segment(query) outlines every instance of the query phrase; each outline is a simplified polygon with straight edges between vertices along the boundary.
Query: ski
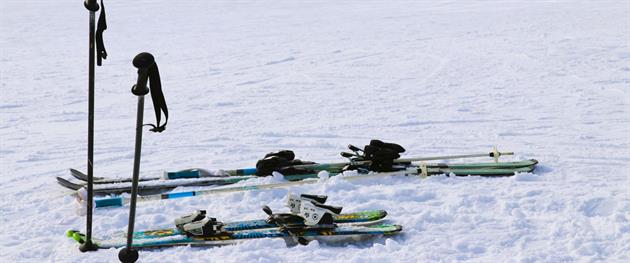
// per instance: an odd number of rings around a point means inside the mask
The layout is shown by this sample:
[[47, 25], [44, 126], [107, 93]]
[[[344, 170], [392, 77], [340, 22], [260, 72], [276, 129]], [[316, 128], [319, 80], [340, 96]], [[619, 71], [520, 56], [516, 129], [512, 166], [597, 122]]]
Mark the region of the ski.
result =
[[[156, 181], [143, 181], [138, 184], [138, 189], [142, 195], [162, 193], [172, 190], [177, 187], [184, 186], [219, 186], [232, 184], [241, 181], [258, 177], [256, 176], [229, 176], [231, 177], [187, 179], [164, 180]], [[455, 174], [461, 173], [465, 170], [480, 169], [510, 169], [533, 166], [538, 161], [532, 160], [521, 160], [523, 161], [492, 163], [455, 163], [451, 164], [441, 163], [426, 164], [426, 168], [453, 169]], [[111, 184], [98, 184], [93, 187], [94, 193], [99, 195], [112, 194], [118, 194], [131, 191], [131, 183], [113, 183]], [[57, 180], [60, 185], [72, 190], [79, 190], [86, 184], [82, 182], [74, 182], [57, 176]], [[284, 179], [288, 181], [296, 181], [311, 178], [317, 178], [318, 174], [302, 174], [298, 175], [284, 175]], [[402, 169], [414, 166], [406, 165], [401, 165]], [[338, 171], [330, 171], [333, 176], [340, 172]]]
[[[335, 224], [346, 225], [358, 225], [375, 224], [383, 220], [387, 216], [387, 212], [383, 210], [371, 210], [367, 211], [364, 211], [334, 215], [333, 218]], [[277, 224], [271, 223], [266, 219], [259, 219], [255, 220], [238, 221], [225, 223], [224, 229], [230, 231], [236, 231], [260, 229], [280, 227]], [[186, 235], [176, 228], [166, 228], [164, 229], [137, 231], [133, 234], [134, 241], [136, 239], [159, 238], [180, 235]], [[126, 237], [126, 233], [120, 233], [119, 237], [124, 238]]]
[[[295, 237], [299, 237], [312, 240], [319, 240], [324, 241], [328, 238], [348, 237], [350, 241], [358, 237], [366, 237], [382, 235], [393, 235], [402, 231], [402, 226], [396, 225], [383, 224], [374, 226], [338, 226], [330, 228], [307, 227], [300, 229], [282, 230], [281, 228], [261, 229], [238, 231], [227, 231], [221, 234], [207, 237], [199, 237], [180, 235], [142, 239], [133, 239], [133, 248], [155, 248], [177, 246], [211, 246], [233, 244], [237, 242], [265, 238], [277, 238], [292, 239]], [[125, 247], [126, 241], [123, 237], [117, 236], [111, 236], [109, 237], [93, 238], [92, 240], [97, 247], [103, 249]], [[77, 242], [81, 244], [85, 241], [85, 235], [77, 231], [68, 231], [67, 235]]]
[[[230, 170], [222, 170], [212, 171], [198, 168], [194, 168], [172, 172], [164, 172], [163, 177], [143, 177], [139, 178], [140, 182], [146, 181], [165, 180], [196, 178], [238, 176], [255, 175], [256, 169], [254, 168], [249, 168]], [[121, 177], [108, 178], [102, 177], [94, 177], [94, 184], [107, 184], [131, 182], [131, 178]], [[72, 168], [70, 168], [70, 174], [75, 178], [82, 181], [87, 181], [87, 175], [82, 172]]]
[[[147, 181], [139, 182], [138, 187], [138, 191], [142, 194], [146, 194], [152, 192], [164, 192], [169, 191], [177, 187], [196, 186], [219, 186], [233, 184], [241, 181], [260, 177], [254, 176], [229, 176], [231, 177], [215, 178], [181, 179], [171, 180]], [[131, 182], [125, 182], [123, 183], [98, 184], [93, 187], [93, 190], [96, 195], [117, 194], [131, 191]], [[60, 185], [72, 190], [81, 190], [85, 186], [85, 182], [72, 182], [71, 180], [60, 177], [56, 177], [57, 181]], [[317, 174], [301, 174], [297, 175], [284, 175], [283, 178], [288, 181], [295, 181], [310, 178], [317, 178]]]
[[[533, 172], [538, 161], [532, 159], [527, 161], [530, 165], [521, 167], [503, 168], [495, 165], [487, 168], [480, 168], [478, 167], [465, 169], [460, 166], [456, 166], [460, 168], [431, 167], [427, 165], [422, 165], [419, 167], [410, 167], [402, 171], [361, 174], [349, 176], [339, 176], [345, 180], [351, 180], [400, 175], [414, 175], [422, 177], [443, 174], [459, 176], [477, 175], [478, 176], [511, 176], [517, 173]], [[271, 184], [217, 188], [204, 190], [151, 195], [139, 196], [137, 201], [142, 202], [166, 199], [172, 199], [205, 195], [236, 192], [261, 190], [290, 187], [292, 186], [319, 183], [319, 180], [302, 180], [289, 182]], [[124, 206], [130, 202], [129, 198], [124, 196], [116, 196], [112, 197], [95, 199], [95, 207], [99, 208], [113, 206]], [[83, 201], [80, 196], [79, 194], [80, 201]]]
[[[96, 245], [100, 248], [122, 247], [127, 244], [126, 239], [131, 238], [134, 247], [153, 247], [187, 245], [217, 245], [251, 239], [262, 238], [285, 238], [285, 240], [305, 244], [309, 242], [308, 238], [316, 238], [322, 236], [335, 236], [393, 234], [403, 229], [399, 226], [391, 225], [381, 225], [373, 227], [366, 227], [366, 225], [375, 225], [387, 216], [387, 212], [383, 210], [375, 210], [341, 214], [342, 207], [323, 205], [329, 197], [323, 195], [297, 194], [289, 193], [286, 204], [291, 213], [275, 213], [267, 206], [263, 206], [263, 211], [269, 216], [265, 219], [240, 221], [224, 223], [208, 216], [204, 210], [198, 210], [175, 220], [175, 228], [132, 232], [130, 236], [124, 233], [114, 234], [98, 239], [94, 239]], [[67, 236], [80, 243], [84, 242], [85, 235], [75, 230], [67, 231]]]
[[[139, 178], [140, 182], [144, 181], [167, 180], [176, 179], [216, 177], [241, 176], [256, 175], [256, 168], [247, 168], [228, 170], [217, 170], [213, 171], [199, 168], [193, 168], [178, 171], [170, 172], [165, 171], [161, 177], [145, 177]], [[306, 169], [316, 172], [325, 170], [331, 172], [341, 172], [346, 165], [364, 165], [372, 162], [369, 160], [356, 160], [349, 162], [327, 163], [317, 163], [311, 164], [293, 165], [282, 167], [284, 169]], [[499, 152], [495, 149], [493, 152], [481, 154], [473, 154], [459, 155], [441, 156], [427, 157], [405, 158], [393, 160], [394, 163], [407, 163], [424, 161], [428, 161], [480, 157], [490, 157], [495, 158], [495, 163], [499, 156], [509, 155], [513, 155], [513, 152]], [[114, 177], [110, 178], [100, 177], [94, 177], [94, 184], [105, 184], [131, 182], [131, 178], [123, 177]], [[87, 175], [75, 169], [70, 168], [70, 174], [74, 177], [82, 181], [87, 181]]]

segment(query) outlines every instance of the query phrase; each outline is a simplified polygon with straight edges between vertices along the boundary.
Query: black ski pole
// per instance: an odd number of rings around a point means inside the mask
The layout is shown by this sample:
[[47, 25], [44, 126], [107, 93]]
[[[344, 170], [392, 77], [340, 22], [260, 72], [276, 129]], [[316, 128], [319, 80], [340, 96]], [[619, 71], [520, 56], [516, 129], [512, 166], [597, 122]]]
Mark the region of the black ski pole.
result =
[[[137, 84], [132, 87], [132, 93], [138, 97], [135, 145], [134, 164], [133, 171], [129, 218], [126, 247], [121, 250], [118, 255], [120, 262], [135, 262], [139, 256], [138, 251], [132, 247], [133, 243], [133, 236], [135, 220], [136, 204], [140, 167], [144, 105], [144, 97], [150, 90], [147, 86], [150, 77], [151, 94], [156, 114], [157, 125], [147, 124], [154, 127], [151, 131], [160, 132], [164, 130], [168, 117], [168, 113], [162, 92], [158, 69], [153, 56], [148, 53], [139, 53], [133, 60], [133, 64], [138, 70]], [[159, 126], [161, 112], [164, 112], [166, 120], [163, 125]]]
[[[107, 56], [104, 47], [102, 37], [102, 33], [106, 28], [104, 8], [101, 12], [99, 19], [99, 28], [95, 31], [95, 12], [99, 10], [99, 6], [95, 0], [85, 0], [84, 5], [89, 12], [89, 64], [88, 87], [88, 128], [87, 171], [88, 176], [87, 191], [88, 198], [87, 203], [86, 228], [86, 241], [79, 247], [80, 251], [84, 252], [96, 250], [96, 246], [92, 242], [92, 226], [93, 204], [93, 153], [94, 131], [94, 104], [95, 60], [95, 45], [98, 52], [98, 65], [101, 66], [101, 59]], [[96, 35], [99, 35], [95, 42]]]

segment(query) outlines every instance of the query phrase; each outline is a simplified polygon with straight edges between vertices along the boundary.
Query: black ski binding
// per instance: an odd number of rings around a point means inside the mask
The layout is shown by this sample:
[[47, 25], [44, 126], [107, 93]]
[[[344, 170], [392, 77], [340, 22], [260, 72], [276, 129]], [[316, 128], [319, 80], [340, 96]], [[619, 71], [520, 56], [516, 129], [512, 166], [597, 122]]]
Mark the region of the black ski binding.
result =
[[[340, 154], [344, 157], [349, 159], [350, 164], [343, 168], [343, 170], [357, 170], [360, 172], [374, 171], [379, 172], [389, 172], [398, 170], [398, 168], [394, 166], [394, 160], [400, 158], [400, 153], [405, 152], [405, 149], [400, 145], [393, 143], [389, 143], [378, 140], [371, 140], [369, 145], [365, 145], [364, 150], [352, 145], [348, 145], [348, 148], [354, 153], [343, 152]], [[363, 165], [358, 163], [364, 161], [370, 161], [370, 165]]]
[[256, 176], [267, 176], [272, 174], [272, 172], [277, 171], [284, 174], [305, 174], [314, 173], [316, 172], [310, 169], [297, 168], [293, 168], [294, 165], [315, 164], [315, 162], [307, 161], [303, 161], [295, 158], [294, 152], [289, 150], [282, 150], [278, 152], [274, 152], [266, 154], [264, 158], [260, 160], [256, 163]]

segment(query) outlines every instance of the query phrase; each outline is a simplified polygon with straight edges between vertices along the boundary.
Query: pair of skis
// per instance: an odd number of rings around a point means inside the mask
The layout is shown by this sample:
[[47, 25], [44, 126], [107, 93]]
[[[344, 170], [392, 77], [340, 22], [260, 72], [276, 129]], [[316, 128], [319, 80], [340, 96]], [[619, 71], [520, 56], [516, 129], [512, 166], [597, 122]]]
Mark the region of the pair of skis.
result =
[[[140, 177], [138, 182], [153, 181], [160, 181], [178, 179], [210, 178], [234, 176], [248, 176], [255, 175], [257, 171], [256, 168], [248, 168], [228, 170], [218, 170], [214, 171], [198, 168], [195, 168], [172, 172], [164, 172], [163, 176], [159, 177]], [[288, 166], [282, 168], [289, 169], [305, 169], [315, 171], [321, 171], [325, 170], [331, 172], [338, 172], [343, 170], [347, 165], [363, 165], [368, 164], [372, 161], [366, 160], [352, 160], [356, 155], [343, 152], [342, 156], [350, 158], [350, 162], [324, 163], [320, 163]], [[499, 152], [495, 147], [492, 152], [479, 154], [471, 154], [427, 157], [405, 158], [397, 159], [393, 160], [394, 163], [403, 164], [416, 162], [466, 158], [483, 157], [489, 157], [494, 158], [496, 164], [500, 156], [513, 155], [513, 152]], [[128, 177], [114, 177], [110, 178], [100, 177], [93, 177], [94, 184], [110, 184], [130, 182], [133, 181]], [[71, 175], [75, 178], [82, 181], [87, 181], [88, 176], [78, 170], [70, 169]], [[351, 149], [356, 149], [356, 147], [350, 145]]]
[[[269, 217], [265, 219], [251, 220], [222, 223], [218, 222], [213, 218], [206, 217], [205, 212], [199, 211], [175, 220], [177, 228], [171, 228], [133, 232], [133, 248], [147, 248], [191, 245], [196, 246], [219, 245], [231, 244], [241, 241], [264, 238], [283, 238], [290, 244], [298, 243], [305, 244], [314, 239], [325, 241], [326, 237], [342, 238], [347, 237], [366, 237], [378, 235], [392, 235], [401, 231], [403, 226], [380, 223], [387, 215], [387, 211], [379, 210], [365, 211], [341, 214], [341, 208], [323, 205], [327, 198], [326, 196], [303, 195], [298, 196], [290, 194], [287, 203], [292, 213], [275, 214], [267, 207], [263, 208]], [[94, 244], [99, 248], [117, 248], [125, 246], [127, 237], [124, 232], [93, 239]], [[85, 234], [74, 230], [67, 231], [67, 236], [80, 243], [85, 242]], [[319, 219], [310, 224], [304, 213], [318, 216], [313, 218], [326, 218], [326, 215], [330, 215], [331, 221]], [[314, 205], [324, 207], [325, 214], [310, 211], [304, 212], [304, 210]], [[187, 227], [193, 225], [194, 231], [190, 231]], [[204, 219], [208, 223], [200, 224]], [[194, 224], [201, 225], [195, 228]]]
[[[209, 176], [210, 172], [200, 169], [191, 169], [178, 172], [164, 173], [173, 176], [168, 178], [189, 178], [187, 179], [175, 179], [159, 180], [152, 178], [145, 178], [138, 183], [138, 190], [142, 195], [163, 193], [181, 186], [216, 186], [227, 185], [257, 177], [253, 175], [247, 175], [231, 176], [226, 172], [213, 173], [214, 176]], [[421, 164], [414, 167], [425, 167], [426, 175], [443, 174], [441, 173], [452, 174], [459, 176], [475, 175], [490, 176], [501, 176], [512, 175], [516, 172], [523, 172], [523, 168], [533, 168], [537, 162], [536, 160], [523, 160], [515, 162], [487, 163], [465, 163], [447, 164], [443, 163]], [[132, 185], [123, 178], [108, 179], [100, 178], [95, 180], [94, 193], [100, 195], [113, 194], [117, 194], [130, 191]], [[86, 175], [76, 170], [71, 169], [72, 176], [81, 181], [75, 182], [57, 176], [57, 182], [66, 188], [73, 190], [79, 190], [86, 186]], [[293, 174], [284, 175], [284, 179], [288, 181], [296, 181], [318, 177], [317, 173], [291, 175]], [[335, 175], [341, 172], [337, 167], [331, 167], [331, 164], [317, 164], [318, 169], [312, 169], [315, 171], [321, 171], [319, 168], [323, 168], [327, 166], [334, 169], [327, 170], [332, 174]], [[400, 163], [397, 169], [406, 169], [415, 165]], [[230, 170], [233, 171], [247, 171], [254, 172], [256, 168], [248, 169]], [[421, 158], [413, 158], [416, 160]]]

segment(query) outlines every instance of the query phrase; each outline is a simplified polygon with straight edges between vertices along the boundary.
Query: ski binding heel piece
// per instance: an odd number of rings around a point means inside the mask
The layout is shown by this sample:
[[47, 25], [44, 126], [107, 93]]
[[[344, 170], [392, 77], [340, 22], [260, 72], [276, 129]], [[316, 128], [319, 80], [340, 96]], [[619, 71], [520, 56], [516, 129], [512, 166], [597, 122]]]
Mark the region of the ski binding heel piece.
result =
[[206, 216], [206, 211], [204, 210], [196, 210], [196, 211], [190, 214], [183, 216], [179, 218], [175, 219], [175, 222], [176, 228], [183, 232], [185, 232], [183, 227], [187, 224], [204, 219]]
[[337, 207], [320, 204], [313, 202], [304, 202], [301, 206], [299, 215], [304, 218], [304, 224], [308, 226], [319, 225], [330, 225], [334, 223], [333, 214], [337, 215], [341, 213], [342, 207]]
[[208, 237], [215, 236], [220, 233], [222, 233], [223, 223], [216, 220], [216, 218], [212, 218], [206, 217], [206, 218], [183, 225], [184, 232], [187, 236], [200, 237]]
[[323, 195], [318, 195], [304, 194], [298, 195], [291, 193], [289, 193], [287, 203], [287, 207], [289, 207], [292, 214], [298, 214], [300, 213], [301, 205], [303, 202], [314, 202], [322, 204], [326, 202], [327, 198], [327, 196]]

